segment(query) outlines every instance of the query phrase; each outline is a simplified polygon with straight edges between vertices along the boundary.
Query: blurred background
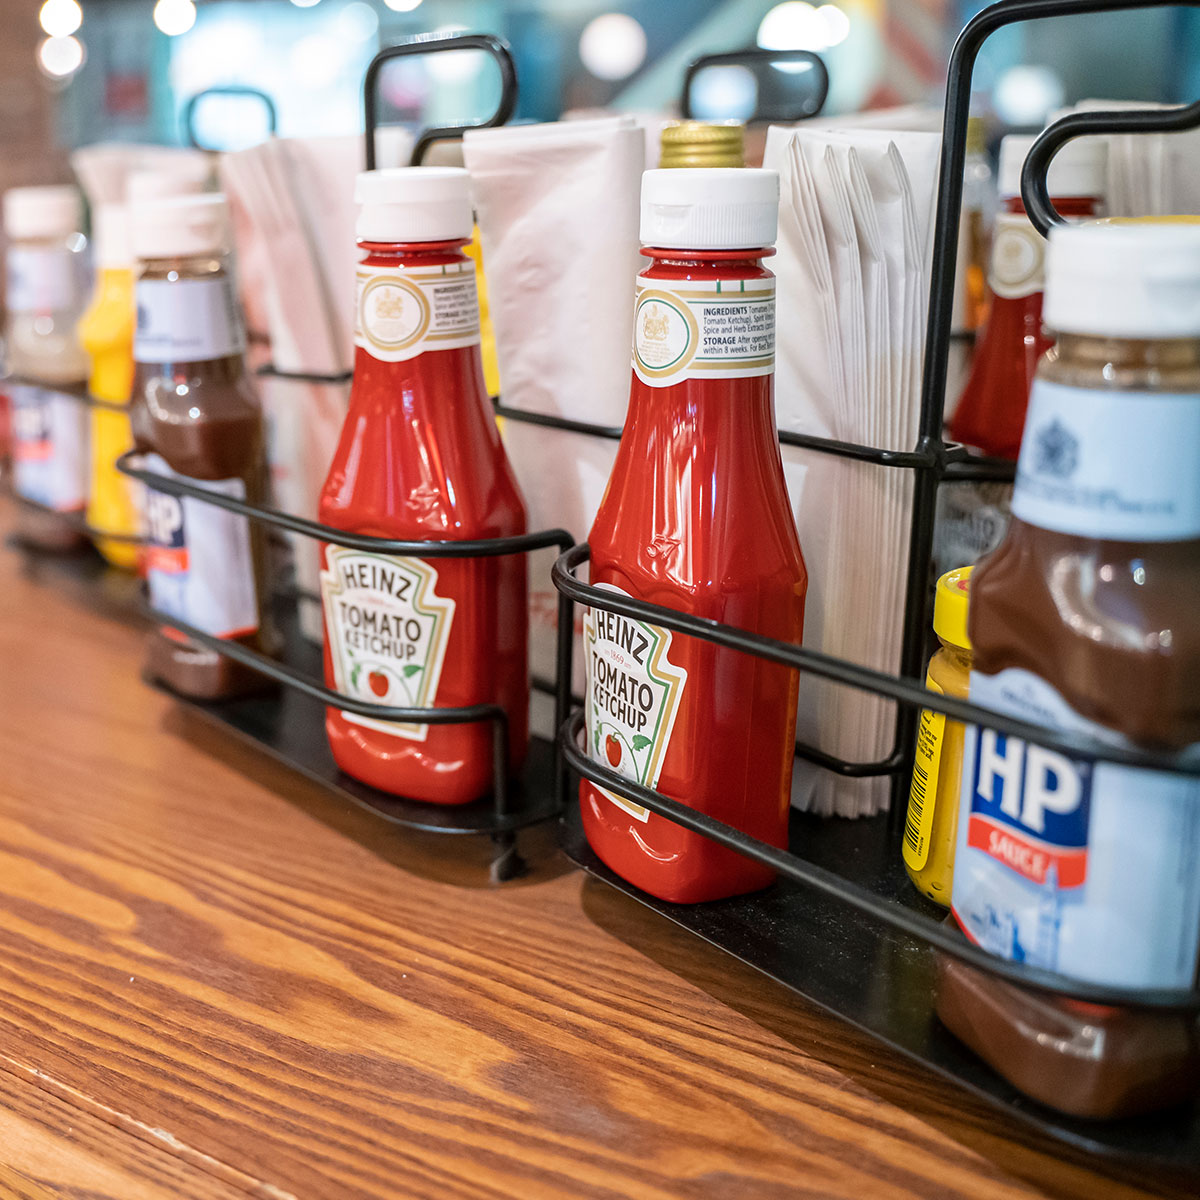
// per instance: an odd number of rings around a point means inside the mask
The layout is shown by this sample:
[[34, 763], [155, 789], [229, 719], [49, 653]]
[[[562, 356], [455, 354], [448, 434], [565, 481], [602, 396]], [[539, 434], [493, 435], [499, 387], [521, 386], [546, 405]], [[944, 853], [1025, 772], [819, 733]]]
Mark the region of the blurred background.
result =
[[[419, 33], [455, 29], [500, 33], [513, 47], [520, 79], [519, 120], [544, 120], [600, 107], [637, 112], [677, 110], [685, 66], [701, 54], [753, 46], [817, 50], [829, 65], [831, 88], [826, 114], [938, 99], [946, 58], [956, 32], [980, 5], [949, 0], [841, 0], [837, 3], [755, 0], [116, 0], [0, 0], [5, 32], [0, 53], [0, 188], [67, 178], [67, 151], [99, 140], [186, 144], [188, 101], [208, 88], [227, 86], [254, 88], [271, 98], [283, 136], [345, 135], [362, 128], [361, 83], [364, 69], [378, 47]], [[992, 115], [996, 128], [1038, 128], [1053, 109], [1090, 96], [1175, 101], [1194, 98], [1200, 86], [1200, 13], [1179, 9], [1154, 10], [1031, 23], [1005, 31], [987, 45], [976, 76], [976, 109]], [[492, 105], [499, 80], [484, 55], [467, 51], [391, 64], [381, 82], [384, 121], [441, 123], [482, 113]], [[205, 147], [231, 149], [259, 142], [267, 129], [267, 107], [252, 98], [212, 95], [191, 110], [191, 133]], [[692, 97], [696, 117], [738, 117], [754, 109], [758, 82], [742, 67], [710, 72]]]

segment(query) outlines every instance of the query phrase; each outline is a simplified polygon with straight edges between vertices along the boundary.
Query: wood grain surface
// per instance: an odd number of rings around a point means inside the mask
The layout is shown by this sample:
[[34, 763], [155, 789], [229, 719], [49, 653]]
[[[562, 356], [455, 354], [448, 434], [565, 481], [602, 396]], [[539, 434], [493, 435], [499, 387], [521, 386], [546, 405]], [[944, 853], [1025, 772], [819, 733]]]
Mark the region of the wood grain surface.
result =
[[517, 885], [488, 886], [486, 843], [397, 833], [268, 762], [140, 683], [140, 632], [88, 610], [8, 548], [0, 554], [0, 1107], [0, 1196], [289, 1200], [513, 1198], [970, 1198], [1195, 1196], [1195, 1183], [1097, 1170], [927, 1077], [779, 987], [571, 870], [543, 831], [524, 843], [535, 872]]

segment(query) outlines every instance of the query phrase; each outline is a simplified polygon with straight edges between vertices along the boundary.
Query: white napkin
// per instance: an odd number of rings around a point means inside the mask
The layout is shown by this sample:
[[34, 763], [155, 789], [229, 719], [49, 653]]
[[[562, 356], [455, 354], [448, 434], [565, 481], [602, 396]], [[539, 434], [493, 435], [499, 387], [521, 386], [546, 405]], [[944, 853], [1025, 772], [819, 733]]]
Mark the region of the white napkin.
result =
[[[1111, 216], [1175, 215], [1200, 213], [1200, 129], [1168, 134], [1154, 133], [1122, 134], [1109, 137], [1106, 213]], [[1082, 101], [1067, 111], [1091, 111], [1170, 108], [1175, 106], [1140, 101], [1091, 99]]]
[[[355, 247], [353, 185], [364, 156], [361, 137], [273, 140], [222, 156], [220, 170], [225, 188], [245, 217], [240, 256], [256, 264], [274, 365], [280, 373], [334, 375], [350, 370], [353, 360], [353, 282], [357, 251]], [[287, 511], [315, 520], [319, 496], [345, 418], [347, 386], [263, 376], [260, 388], [268, 423], [268, 455], [274, 503]], [[290, 534], [298, 587], [308, 592], [318, 591], [319, 547], [312, 539]], [[301, 608], [302, 631], [313, 640], [321, 640], [319, 612], [307, 605]]]
[[71, 153], [70, 162], [92, 209], [101, 204], [121, 204], [126, 202], [126, 185], [129, 175], [135, 171], [180, 168], [190, 174], [204, 174], [208, 168], [208, 156], [202, 151], [188, 148], [118, 143], [98, 143], [79, 148]]
[[[764, 164], [781, 171], [781, 217], [777, 259], [779, 343], [777, 402], [781, 427], [878, 447], [911, 449], [916, 440], [928, 271], [929, 232], [940, 138], [937, 134], [805, 126], [798, 129], [770, 129]], [[809, 571], [804, 644], [884, 671], [898, 670], [912, 485], [907, 472], [784, 446], [785, 472]], [[801, 674], [799, 738], [847, 760], [866, 761], [886, 757], [894, 735], [895, 709], [889, 701]], [[844, 779], [799, 761], [796, 800], [822, 814], [852, 815], [876, 813], [888, 803], [889, 779]]]
[[632, 117], [613, 118], [469, 131], [464, 138], [464, 160], [470, 171], [488, 283], [505, 404], [512, 407], [607, 425], [621, 425], [628, 402], [633, 283], [639, 265], [638, 242], [639, 189], [644, 160], [644, 136]]

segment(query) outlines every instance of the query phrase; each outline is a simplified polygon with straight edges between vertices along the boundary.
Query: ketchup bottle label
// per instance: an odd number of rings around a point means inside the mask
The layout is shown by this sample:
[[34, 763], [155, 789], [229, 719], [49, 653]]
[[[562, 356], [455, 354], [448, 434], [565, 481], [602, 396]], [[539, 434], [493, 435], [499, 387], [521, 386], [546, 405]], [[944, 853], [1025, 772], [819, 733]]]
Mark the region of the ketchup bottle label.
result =
[[1012, 512], [1023, 521], [1044, 529], [1107, 540], [1174, 541], [1200, 538], [1200, 479], [1194, 469], [1195, 447], [1200, 444], [1200, 396], [1162, 393], [1135, 393], [1072, 387], [1038, 379], [1034, 383], [1018, 465]]
[[167, 363], [208, 361], [242, 354], [245, 348], [245, 335], [233, 279], [226, 272], [208, 277], [167, 280], [140, 279], [136, 288], [137, 318], [133, 358], [140, 363]]
[[[455, 611], [455, 600], [437, 594], [438, 573], [434, 565], [423, 560], [388, 556], [328, 546], [321, 582], [326, 628], [337, 691], [363, 701], [407, 707], [434, 707]], [[414, 741], [426, 741], [430, 726], [378, 720], [343, 711], [341, 715], [350, 723]]]
[[651, 387], [669, 387], [690, 379], [726, 379], [773, 375], [775, 350], [775, 278], [760, 279], [732, 280], [688, 280], [674, 284], [658, 279], [638, 279], [634, 322], [633, 368], [639, 379]]
[[[1134, 987], [1188, 987], [1195, 981], [1200, 930], [1200, 779], [1075, 758], [984, 728], [968, 727], [965, 741], [962, 794], [952, 897], [953, 913], [969, 938], [995, 955], [1097, 983]], [[971, 673], [970, 700], [1055, 729], [1089, 733], [1114, 744], [1129, 744], [1113, 732], [1076, 714], [1052, 685], [1027, 671], [1011, 667], [993, 676]]]
[[[252, 634], [258, 629], [258, 608], [248, 519], [190, 497], [179, 497], [147, 487], [145, 494], [146, 550], [146, 571], [152, 607], [219, 638], [241, 638]], [[204, 481], [174, 473], [160, 456], [146, 455], [143, 464], [148, 471], [179, 479], [206, 490], [244, 500], [247, 493], [242, 479]]]
[[1044, 291], [1044, 273], [1045, 241], [1036, 231], [1026, 215], [1017, 213], [999, 213], [996, 218], [988, 281], [989, 286], [994, 295], [1008, 299], [1022, 298]]
[[[586, 732], [588, 751], [594, 760], [649, 788], [657, 787], [688, 673], [668, 660], [673, 634], [665, 629], [591, 608], [584, 615], [584, 639], [586, 690]], [[597, 788], [606, 798], [640, 821], [648, 820], [648, 810], [603, 788]], [[619, 592], [618, 588], [602, 584], [608, 590]]]
[[393, 363], [413, 358], [427, 350], [443, 350], [480, 344], [480, 324], [474, 265], [467, 261], [426, 268], [358, 267], [357, 272], [356, 330], [355, 343], [377, 359]]
[[79, 398], [34, 385], [14, 384], [8, 388], [12, 417], [12, 453], [15, 490], [19, 495], [60, 512], [80, 511], [85, 505], [87, 481], [86, 455], [88, 410]]

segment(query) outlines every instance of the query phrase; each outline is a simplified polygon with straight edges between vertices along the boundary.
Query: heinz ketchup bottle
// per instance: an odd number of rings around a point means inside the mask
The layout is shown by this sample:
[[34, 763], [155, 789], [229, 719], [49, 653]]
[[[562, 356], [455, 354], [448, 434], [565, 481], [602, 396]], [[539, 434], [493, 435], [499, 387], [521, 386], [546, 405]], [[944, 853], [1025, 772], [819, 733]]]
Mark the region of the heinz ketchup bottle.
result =
[[[953, 439], [992, 455], [1016, 461], [1020, 448], [1027, 406], [1037, 362], [1054, 341], [1042, 329], [1045, 242], [1027, 217], [1020, 194], [1021, 171], [1035, 139], [1033, 135], [1008, 135], [1001, 142], [999, 178], [1002, 208], [996, 219], [988, 283], [992, 296], [990, 315], [983, 329], [966, 387], [949, 426]], [[1047, 182], [1056, 209], [1068, 219], [1094, 216], [1104, 190], [1106, 144], [1094, 140], [1070, 142], [1053, 158]]]
[[[800, 641], [807, 577], [786, 491], [774, 419], [775, 278], [761, 263], [775, 240], [779, 186], [773, 170], [711, 169], [650, 170], [643, 176], [641, 238], [653, 263], [638, 276], [630, 405], [618, 457], [590, 536], [592, 583], [640, 599], [790, 642]], [[777, 847], [786, 847], [798, 680], [794, 670], [596, 609], [585, 614], [587, 750], [596, 761]], [[584, 827], [592, 847], [611, 868], [641, 888], [671, 902], [700, 902], [754, 890], [772, 882], [772, 870], [585, 781], [580, 794]]]
[[[467, 171], [455, 168], [404, 168], [364, 172], [357, 179], [358, 241], [365, 254], [357, 269], [356, 353], [348, 416], [320, 499], [319, 520], [347, 532], [407, 540], [466, 540], [522, 534], [527, 529], [524, 504], [501, 443], [484, 387], [474, 266], [461, 250], [473, 233]], [[400, 706], [447, 707], [499, 702], [508, 714], [510, 768], [520, 768], [528, 743], [527, 566], [522, 556], [417, 559], [369, 553], [328, 545], [322, 547], [322, 594], [325, 624], [325, 669], [328, 685], [357, 699]], [[493, 785], [490, 722], [433, 726], [376, 720], [329, 708], [325, 724], [335, 760], [346, 773], [382, 790], [433, 803], [463, 804], [483, 796]]]

